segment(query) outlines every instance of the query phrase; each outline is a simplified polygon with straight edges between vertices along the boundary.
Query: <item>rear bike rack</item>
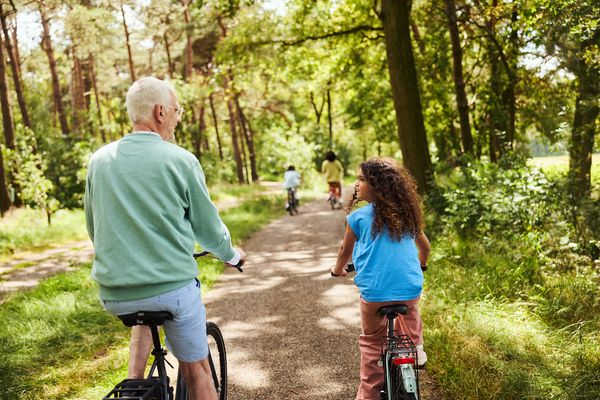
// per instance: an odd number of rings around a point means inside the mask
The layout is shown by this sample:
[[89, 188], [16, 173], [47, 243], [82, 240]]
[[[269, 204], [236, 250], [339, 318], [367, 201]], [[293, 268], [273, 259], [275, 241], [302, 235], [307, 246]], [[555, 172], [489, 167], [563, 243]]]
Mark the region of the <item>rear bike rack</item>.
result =
[[159, 378], [143, 379], [125, 379], [118, 383], [110, 393], [101, 400], [121, 399], [126, 400], [143, 400], [156, 398], [156, 396], [161, 392], [161, 382]]

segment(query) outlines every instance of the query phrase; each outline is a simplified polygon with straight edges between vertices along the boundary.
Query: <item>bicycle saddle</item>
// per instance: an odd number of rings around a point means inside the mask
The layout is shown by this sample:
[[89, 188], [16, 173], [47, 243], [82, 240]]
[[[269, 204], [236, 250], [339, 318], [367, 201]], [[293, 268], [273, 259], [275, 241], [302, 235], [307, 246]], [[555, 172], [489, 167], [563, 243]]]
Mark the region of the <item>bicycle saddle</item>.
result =
[[134, 313], [119, 315], [118, 318], [122, 321], [125, 326], [131, 327], [135, 325], [153, 325], [158, 326], [164, 324], [165, 320], [172, 320], [173, 316], [170, 312], [164, 311], [139, 311]]
[[399, 314], [406, 315], [408, 311], [408, 306], [403, 304], [393, 304], [395, 305], [384, 306], [379, 308], [378, 311], [378, 315], [382, 317], [386, 316], [389, 318], [394, 318]]

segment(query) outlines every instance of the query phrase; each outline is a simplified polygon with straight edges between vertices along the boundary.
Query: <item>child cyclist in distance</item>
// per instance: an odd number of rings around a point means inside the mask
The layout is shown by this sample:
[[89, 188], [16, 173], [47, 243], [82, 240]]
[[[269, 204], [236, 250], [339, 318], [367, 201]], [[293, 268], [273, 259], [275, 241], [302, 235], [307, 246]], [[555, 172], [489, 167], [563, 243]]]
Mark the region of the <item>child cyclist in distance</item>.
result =
[[[417, 346], [419, 366], [423, 366], [427, 359], [423, 346], [423, 330], [418, 305], [423, 285], [423, 273], [426, 269], [430, 248], [429, 242], [422, 230], [423, 222], [420, 200], [415, 182], [408, 171], [389, 158], [374, 158], [360, 164], [354, 196], [345, 207], [348, 214], [345, 235], [338, 254], [336, 265], [331, 270], [332, 276], [346, 276], [345, 265], [352, 259], [357, 273], [354, 280], [360, 292], [360, 309], [362, 332], [359, 338], [359, 346], [361, 354], [360, 375], [361, 379], [356, 400], [379, 400], [383, 382], [383, 369], [378, 363], [381, 351], [381, 338], [386, 335], [386, 319], [377, 315], [377, 310], [384, 305], [403, 303], [409, 307], [407, 315], [396, 318], [396, 329], [408, 335]], [[364, 200], [369, 204], [350, 213], [357, 200]]]
[[[298, 173], [293, 165], [290, 165], [284, 173], [284, 177], [283, 190], [293, 189], [296, 199], [296, 205], [298, 204], [297, 189], [301, 181], [301, 177], [299, 173]], [[289, 210], [290, 205], [286, 203], [286, 210]]]

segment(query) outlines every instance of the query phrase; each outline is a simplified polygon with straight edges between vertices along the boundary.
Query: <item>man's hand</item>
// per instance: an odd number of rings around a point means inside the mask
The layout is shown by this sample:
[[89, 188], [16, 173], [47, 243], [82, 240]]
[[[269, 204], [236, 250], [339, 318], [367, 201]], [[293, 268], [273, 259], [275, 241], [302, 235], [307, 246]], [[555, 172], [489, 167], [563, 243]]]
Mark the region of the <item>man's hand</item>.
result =
[[247, 258], [247, 255], [243, 249], [239, 248], [235, 248], [235, 250], [239, 253], [240, 259], [240, 261], [236, 264], [238, 265], [234, 265], [227, 262], [225, 264], [230, 267], [240, 267], [244, 265]]
[[343, 277], [347, 275], [347, 271], [346, 270], [342, 268], [339, 272], [335, 266], [331, 268], [330, 271], [331, 276], [336, 277]]

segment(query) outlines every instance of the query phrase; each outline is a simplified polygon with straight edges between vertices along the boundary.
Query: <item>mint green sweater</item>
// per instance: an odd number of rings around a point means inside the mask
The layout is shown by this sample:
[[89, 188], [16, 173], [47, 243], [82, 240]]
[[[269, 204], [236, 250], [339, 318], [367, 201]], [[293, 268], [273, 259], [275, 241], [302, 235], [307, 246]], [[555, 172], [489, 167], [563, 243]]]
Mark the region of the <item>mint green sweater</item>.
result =
[[96, 250], [91, 277], [100, 285], [100, 297], [105, 300], [134, 300], [153, 296], [177, 289], [189, 283], [197, 274], [197, 265], [193, 257], [194, 247], [196, 242], [222, 260], [229, 260], [234, 257], [229, 231], [220, 218], [217, 210], [210, 200], [201, 166], [193, 154], [150, 133], [134, 133], [103, 147], [93, 154], [89, 164], [84, 204], [88, 232]]

